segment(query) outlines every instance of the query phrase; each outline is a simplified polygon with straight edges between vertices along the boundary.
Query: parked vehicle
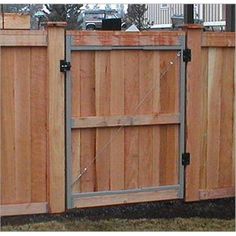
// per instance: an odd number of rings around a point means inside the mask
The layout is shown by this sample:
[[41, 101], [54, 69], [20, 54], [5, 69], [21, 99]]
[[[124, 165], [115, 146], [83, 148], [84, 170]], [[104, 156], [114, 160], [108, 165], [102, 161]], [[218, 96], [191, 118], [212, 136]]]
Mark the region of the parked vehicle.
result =
[[[79, 18], [78, 21], [82, 21], [82, 29], [89, 30], [98, 30], [102, 28], [102, 20], [105, 19], [116, 19], [120, 18], [118, 11], [114, 10], [115, 9], [107, 10], [103, 10], [100, 9], [96, 10], [85, 10]], [[125, 27], [125, 23], [122, 23], [121, 27]]]

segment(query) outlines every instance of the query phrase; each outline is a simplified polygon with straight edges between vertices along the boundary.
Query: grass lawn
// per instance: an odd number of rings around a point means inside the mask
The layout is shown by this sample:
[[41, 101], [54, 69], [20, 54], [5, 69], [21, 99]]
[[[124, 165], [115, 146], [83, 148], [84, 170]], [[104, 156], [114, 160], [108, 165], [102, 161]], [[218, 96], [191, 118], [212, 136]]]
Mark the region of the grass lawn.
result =
[[232, 220], [208, 219], [200, 218], [190, 218], [186, 219], [180, 218], [174, 218], [172, 219], [139, 219], [135, 220], [125, 219], [114, 219], [93, 221], [88, 219], [80, 219], [56, 221], [54, 220], [47, 222], [25, 224], [17, 226], [3, 226], [1, 231], [235, 231], [235, 223], [234, 219]]
[[184, 203], [180, 201], [159, 202], [121, 206], [99, 208], [87, 209], [75, 209], [63, 214], [49, 214], [25, 216], [5, 217], [2, 218], [1, 227], [1, 231], [235, 231], [235, 199], [224, 199], [222, 200], [208, 201], [193, 203]]

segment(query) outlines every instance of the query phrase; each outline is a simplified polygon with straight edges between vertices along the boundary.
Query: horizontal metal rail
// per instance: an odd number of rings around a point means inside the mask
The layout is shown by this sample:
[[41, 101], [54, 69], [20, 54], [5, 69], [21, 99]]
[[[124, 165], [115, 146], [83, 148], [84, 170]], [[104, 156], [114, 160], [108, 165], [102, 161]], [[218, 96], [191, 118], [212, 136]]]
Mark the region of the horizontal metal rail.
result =
[[88, 197], [102, 196], [107, 195], [127, 194], [131, 193], [152, 192], [157, 192], [165, 190], [176, 190], [178, 191], [180, 187], [180, 185], [169, 185], [165, 186], [153, 187], [146, 188], [148, 187], [136, 189], [125, 190], [111, 191], [89, 192], [83, 193], [76, 193], [72, 194], [73, 199]]
[[96, 46], [93, 45], [89, 46], [71, 46], [71, 51], [103, 51], [120, 50], [140, 50], [149, 51], [158, 50], [162, 51], [167, 50], [180, 50], [183, 48], [182, 45], [168, 46], [101, 46]]

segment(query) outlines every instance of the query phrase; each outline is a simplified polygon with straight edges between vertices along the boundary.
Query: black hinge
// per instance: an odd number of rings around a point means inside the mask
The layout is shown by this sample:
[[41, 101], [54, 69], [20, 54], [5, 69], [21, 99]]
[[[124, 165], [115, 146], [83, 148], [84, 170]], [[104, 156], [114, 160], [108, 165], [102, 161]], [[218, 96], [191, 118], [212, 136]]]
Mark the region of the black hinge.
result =
[[182, 156], [182, 165], [185, 166], [189, 165], [190, 163], [190, 153], [183, 153]]
[[191, 49], [187, 49], [189, 48], [183, 50], [183, 61], [186, 62], [190, 62], [191, 60]]
[[60, 60], [60, 72], [64, 72], [69, 71], [71, 67], [71, 63], [66, 61], [67, 60]]

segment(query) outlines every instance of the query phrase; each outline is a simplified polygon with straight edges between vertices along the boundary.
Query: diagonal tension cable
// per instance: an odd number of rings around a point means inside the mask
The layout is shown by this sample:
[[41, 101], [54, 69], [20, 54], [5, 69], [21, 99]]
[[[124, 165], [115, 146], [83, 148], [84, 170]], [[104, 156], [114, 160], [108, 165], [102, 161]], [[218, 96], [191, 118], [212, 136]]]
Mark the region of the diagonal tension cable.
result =
[[[81, 173], [77, 176], [72, 184], [72, 186], [86, 173], [91, 166], [98, 158], [103, 152], [112, 142], [117, 136], [124, 126], [121, 125], [111, 136], [110, 140], [106, 143], [104, 145], [97, 153], [94, 158]], [[134, 113], [136, 112], [157, 86], [157, 82], [156, 80], [153, 86], [143, 97], [140, 102], [136, 105], [134, 109]], [[165, 71], [160, 75], [160, 79], [162, 79], [165, 75], [176, 62], [178, 58], [181, 54], [179, 51], [173, 61], [169, 61], [169, 64]]]

